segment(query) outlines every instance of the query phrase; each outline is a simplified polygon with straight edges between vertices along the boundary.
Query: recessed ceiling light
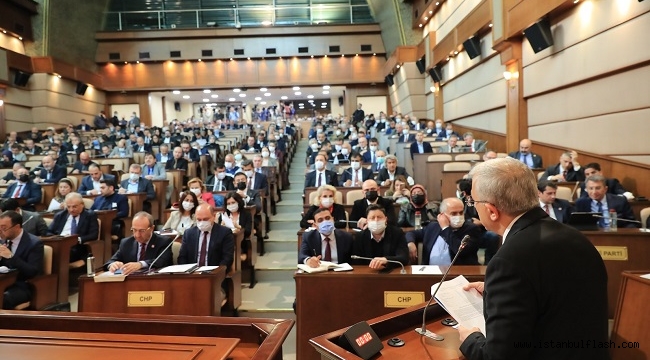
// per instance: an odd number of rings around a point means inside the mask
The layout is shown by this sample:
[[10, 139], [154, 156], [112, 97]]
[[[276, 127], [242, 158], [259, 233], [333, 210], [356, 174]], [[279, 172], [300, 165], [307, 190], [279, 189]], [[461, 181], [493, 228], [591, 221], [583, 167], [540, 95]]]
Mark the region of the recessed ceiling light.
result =
[[264, 88], [260, 88], [260, 92], [266, 92], [267, 90], [267, 88], [263, 87]]
[[22, 37], [18, 37], [20, 38], [18, 39], [22, 41], [24, 39]]
[[330, 93], [330, 92], [326, 90], [327, 91], [323, 91], [323, 94], [326, 95]]
[[233, 61], [235, 59], [231, 58], [230, 57], [230, 61]]
[[433, 11], [431, 10], [430, 9], [429, 14], [433, 14]]
[[247, 57], [247, 60], [251, 60], [251, 58], [249, 57]]
[[300, 96], [302, 93], [299, 91], [298, 91], [294, 93], [296, 96]]
[[492, 22], [491, 24], [490, 22], [489, 27], [492, 28], [493, 26]]
[[234, 91], [233, 92], [237, 93], [241, 92], [241, 89], [237, 88], [236, 88], [232, 90]]
[[203, 90], [203, 94], [204, 93], [208, 94], [211, 93], [211, 90], [207, 89]]
[[340, 55], [343, 57], [345, 57], [345, 54]]
[[321, 103], [321, 105], [326, 106], [327, 104], [328, 103], [325, 102]]
[[310, 103], [313, 103], [315, 101], [311, 99], [307, 101]]
[[322, 105], [321, 108], [326, 108], [327, 106], [326, 105]]
[[314, 95], [308, 95], [307, 98], [309, 99], [313, 99], [314, 97]]
[[239, 93], [239, 97], [243, 97], [241, 98], [246, 97], [246, 94], [245, 93], [241, 93], [240, 95]]
[[190, 99], [190, 96], [188, 95], [184, 95], [183, 98], [186, 99]]
[[286, 96], [281, 96], [281, 99], [284, 100], [288, 99], [288, 97]]
[[266, 105], [266, 103], [267, 102], [263, 101], [259, 103], [262, 105]]
[[330, 88], [330, 86], [328, 85], [324, 85], [323, 88], [325, 90], [329, 90]]
[[256, 102], [257, 101], [259, 101], [263, 98], [259, 97], [255, 97]]
[[229, 102], [230, 100], [232, 102], [236, 100], [235, 98], [229, 98]]
[[262, 20], [261, 24], [267, 26], [272, 24], [272, 22], [267, 20], [263, 21]]
[[181, 92], [178, 90], [174, 90], [172, 93], [176, 95], [180, 94]]
[[304, 103], [299, 103], [298, 105], [302, 107], [304, 106]]
[[424, 19], [425, 21], [429, 19], [429, 18], [425, 16]]
[[438, 2], [437, 1], [435, 5], [437, 6], [441, 3]]
[[199, 62], [203, 61], [201, 60], [203, 59], [198, 59]]
[[216, 94], [212, 94], [211, 97], [214, 98], [218, 98], [218, 95]]
[[423, 28], [423, 24], [419, 24], [420, 29], [422, 26]]
[[300, 87], [299, 86], [295, 86], [292, 88], [295, 92], [296, 91], [300, 90]]
[[209, 102], [209, 99], [202, 99], [203, 102]]
[[271, 96], [271, 93], [267, 92], [268, 93], [264, 93], [264, 96], [268, 97]]
[[135, 62], [138, 64], [140, 64], [140, 61], [138, 60]]

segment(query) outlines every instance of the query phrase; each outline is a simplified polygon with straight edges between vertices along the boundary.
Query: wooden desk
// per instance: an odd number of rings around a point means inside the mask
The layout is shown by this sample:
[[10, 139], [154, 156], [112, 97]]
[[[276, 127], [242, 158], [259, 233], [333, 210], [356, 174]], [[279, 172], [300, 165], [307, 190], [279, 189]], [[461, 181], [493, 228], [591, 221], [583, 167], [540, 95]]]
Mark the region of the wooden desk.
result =
[[621, 272], [632, 269], [650, 269], [650, 251], [648, 251], [650, 244], [650, 232], [644, 232], [639, 229], [632, 229], [622, 228], [615, 232], [597, 231], [586, 231], [582, 233], [599, 249], [604, 260], [608, 278], [608, 314], [609, 318], [614, 318], [618, 295], [621, 284]]
[[[297, 359], [319, 359], [317, 352], [307, 342], [313, 337], [378, 316], [388, 314], [396, 309], [391, 307], [385, 307], [386, 291], [415, 292], [422, 294], [423, 301], [430, 299], [430, 287], [440, 280], [443, 275], [412, 275], [407, 267], [408, 274], [400, 274], [400, 270], [394, 269], [388, 274], [382, 274], [365, 266], [355, 266], [352, 272], [330, 272], [310, 274], [296, 273], [294, 277], [296, 283]], [[449, 278], [462, 274], [470, 281], [483, 281], [486, 267], [482, 266], [454, 266], [451, 270]], [[351, 299], [363, 299], [363, 301], [351, 301]], [[444, 272], [447, 268], [441, 267]]]
[[100, 222], [100, 237], [104, 242], [104, 247], [103, 254], [95, 254], [96, 260], [96, 264], [102, 266], [112, 255], [112, 222], [115, 218], [118, 210], [99, 210], [95, 212]]
[[151, 215], [156, 219], [160, 219], [165, 209], [167, 204], [167, 200], [166, 196], [169, 183], [169, 181], [165, 179], [166, 180], [151, 180], [154, 186], [156, 195], [156, 199], [151, 201], [152, 213]]
[[[193, 343], [194, 339], [184, 339], [188, 337], [199, 337], [205, 340], [221, 338], [235, 338], [240, 340], [230, 355], [231, 359], [246, 359], [263, 360], [267, 359], [282, 360], [282, 344], [293, 325], [293, 320], [177, 316], [145, 315], [121, 315], [42, 312], [7, 311], [0, 313], [0, 328], [22, 332], [33, 330], [38, 331], [62, 331], [76, 334], [75, 337], [90, 333], [107, 334], [130, 334], [151, 337], [163, 335], [177, 337], [179, 343]], [[181, 357], [159, 357], [155, 359], [177, 359]], [[129, 355], [133, 358], [133, 352], [138, 350], [131, 348]], [[89, 352], [86, 348], [83, 357], [88, 357]], [[50, 356], [50, 358], [73, 358], [68, 356], [59, 357]], [[191, 353], [186, 353], [186, 358], [192, 358]], [[159, 346], [164, 349], [169, 346]], [[148, 346], [143, 342], [142, 347]]]
[[[130, 275], [122, 282], [111, 282], [95, 283], [92, 277], [84, 276], [79, 277], [79, 312], [123, 313], [136, 314], [189, 315], [204, 316], [220, 316], [222, 295], [220, 289], [225, 276], [226, 269], [222, 266], [214, 270], [209, 274], [165, 274], [143, 275]], [[129, 306], [129, 292], [149, 292], [158, 291], [163, 292], [164, 301], [162, 306]], [[110, 299], [106, 298], [110, 295]]]
[[[650, 273], [650, 269], [645, 271], [626, 271], [621, 274], [621, 285], [611, 337], [611, 340], [618, 346], [611, 349], [612, 360], [642, 359], [646, 359], [650, 358], [650, 312], [644, 310], [647, 306], [650, 295], [650, 280], [639, 276]], [[634, 348], [628, 343], [626, 349], [619, 346], [624, 342], [635, 342], [640, 347]]]
[[3, 302], [4, 292], [6, 288], [10, 286], [16, 282], [18, 271], [14, 270], [7, 273], [1, 274], [0, 275], [0, 304], [4, 303]]
[[181, 192], [185, 184], [184, 178], [185, 174], [185, 170], [167, 170], [167, 173], [171, 173], [173, 177], [174, 181], [174, 187], [172, 190], [170, 203], [174, 204], [172, 203], [178, 202], [179, 196], [179, 192]]
[[36, 210], [39, 211], [46, 210], [50, 203], [50, 201], [55, 197], [55, 192], [58, 188], [58, 183], [41, 183], [40, 185], [41, 187], [43, 202], [35, 205]]
[[[444, 337], [444, 341], [435, 341], [421, 336], [413, 330], [421, 326], [425, 303], [371, 319], [367, 321], [381, 340], [384, 346], [379, 355], [372, 358], [373, 360], [384, 359], [464, 359], [459, 349], [460, 342], [457, 330], [451, 327], [442, 325], [441, 320], [449, 316], [439, 305], [434, 303], [427, 309], [426, 318], [427, 324], [426, 328]], [[320, 354], [322, 359], [351, 360], [357, 360], [361, 358], [352, 353], [345, 350], [338, 345], [338, 339], [349, 327], [345, 327], [308, 340], [312, 347]], [[387, 341], [394, 337], [398, 337], [404, 341], [405, 345], [401, 347], [394, 347], [388, 346]], [[354, 325], [354, 321], [347, 325]]]
[[68, 303], [68, 298], [70, 251], [71, 247], [77, 244], [78, 240], [76, 236], [72, 236], [62, 237], [56, 236], [54, 237], [44, 237], [40, 239], [44, 244], [52, 247], [53, 256], [52, 261], [52, 273], [57, 274], [58, 280], [56, 301], [59, 303]]

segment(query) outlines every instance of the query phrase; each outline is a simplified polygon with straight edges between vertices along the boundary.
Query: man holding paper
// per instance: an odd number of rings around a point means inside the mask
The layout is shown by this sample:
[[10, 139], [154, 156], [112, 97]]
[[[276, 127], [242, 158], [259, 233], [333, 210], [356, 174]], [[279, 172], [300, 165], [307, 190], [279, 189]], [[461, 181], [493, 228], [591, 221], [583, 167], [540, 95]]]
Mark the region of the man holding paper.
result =
[[482, 293], [486, 328], [485, 335], [476, 328], [459, 327], [462, 354], [468, 359], [609, 359], [608, 349], [595, 346], [579, 346], [587, 343], [606, 344], [608, 340], [607, 293], [607, 275], [602, 258], [588, 239], [578, 231], [552, 220], [539, 206], [535, 176], [528, 166], [515, 159], [503, 158], [481, 163], [469, 172], [474, 184], [466, 205], [475, 207], [484, 227], [502, 236], [503, 244], [487, 266], [485, 283], [472, 283], [465, 286], [465, 290], [473, 288]]
[[352, 249], [352, 237], [346, 231], [335, 229], [334, 223], [334, 219], [328, 208], [319, 208], [313, 213], [314, 224], [319, 230], [306, 232], [303, 235], [298, 261], [299, 264], [305, 264], [313, 268], [319, 267], [321, 260], [337, 263], [349, 263]]

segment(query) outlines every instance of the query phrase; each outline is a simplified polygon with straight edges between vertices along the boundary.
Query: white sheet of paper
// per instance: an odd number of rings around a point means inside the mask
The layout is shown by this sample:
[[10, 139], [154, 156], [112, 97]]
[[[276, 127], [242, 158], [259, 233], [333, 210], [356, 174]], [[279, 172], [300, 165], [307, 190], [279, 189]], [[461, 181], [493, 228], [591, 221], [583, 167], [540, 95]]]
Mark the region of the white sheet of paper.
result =
[[348, 263], [340, 263], [342, 264], [337, 264], [339, 265], [332, 270], [336, 272], [343, 271], [352, 271], [353, 269], [353, 267]]
[[411, 274], [430, 275], [442, 275], [443, 273], [439, 266], [437, 265], [412, 265], [411, 268]]
[[197, 262], [192, 264], [172, 265], [158, 270], [158, 273], [184, 273], [197, 266]]
[[223, 223], [223, 226], [225, 226], [231, 229], [234, 229], [235, 227], [233, 222], [231, 218], [224, 213], [221, 218]]
[[218, 268], [220, 266], [202, 266], [195, 270], [195, 272], [211, 271]]
[[[463, 290], [463, 286], [470, 283], [464, 276], [460, 275], [454, 279], [450, 280], [444, 282], [437, 293], [435, 299], [459, 324], [467, 328], [478, 327], [484, 335], [486, 334], [485, 325], [485, 319], [483, 313], [483, 302], [482, 295], [477, 292], [474, 288], [469, 291]], [[432, 285], [431, 293], [434, 293], [439, 283]]]
[[5, 273], [9, 272], [9, 268], [5, 266], [0, 266], [0, 273]]
[[650, 274], [645, 274], [643, 275], [639, 276], [646, 279], [650, 279]]

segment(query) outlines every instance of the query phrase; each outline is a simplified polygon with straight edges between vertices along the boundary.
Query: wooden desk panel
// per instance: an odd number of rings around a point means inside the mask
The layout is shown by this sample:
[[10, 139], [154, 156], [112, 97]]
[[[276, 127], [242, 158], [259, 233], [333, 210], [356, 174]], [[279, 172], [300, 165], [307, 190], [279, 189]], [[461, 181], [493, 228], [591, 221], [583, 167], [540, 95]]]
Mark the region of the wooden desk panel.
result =
[[169, 180], [151, 180], [155, 188], [156, 198], [155, 200], [151, 201], [152, 209], [152, 216], [156, 219], [160, 219], [165, 209], [167, 204], [167, 200], [166, 195], [169, 184]]
[[[409, 274], [400, 274], [398, 269], [394, 269], [388, 274], [382, 274], [365, 266], [355, 266], [352, 272], [330, 272], [310, 274], [296, 273], [294, 277], [296, 283], [297, 359], [319, 359], [318, 353], [310, 347], [308, 341], [313, 337], [378, 316], [388, 314], [396, 309], [384, 307], [384, 291], [407, 291], [424, 292], [425, 300], [430, 299], [430, 289], [432, 285], [440, 280], [443, 275], [415, 275]], [[462, 274], [470, 281], [483, 281], [486, 267], [482, 266], [454, 266], [451, 270], [449, 278]], [[441, 267], [444, 272], [446, 267]]]
[[643, 271], [626, 271], [621, 274], [621, 285], [611, 337], [617, 346], [624, 342], [638, 342], [639, 348], [627, 348], [615, 347], [611, 349], [612, 360], [642, 359], [650, 359], [650, 312], [640, 309], [646, 309], [650, 296], [650, 280], [639, 276], [650, 273], [650, 269]]
[[10, 272], [2, 274], [0, 274], [0, 304], [4, 303], [3, 302], [4, 294], [4, 290], [16, 282], [18, 272], [16, 271], [10, 271]]
[[39, 211], [46, 210], [50, 203], [53, 198], [54, 198], [56, 189], [58, 189], [58, 184], [54, 183], [41, 183], [40, 186], [41, 186], [43, 202], [40, 204], [36, 204], [36, 210]]
[[68, 298], [70, 251], [71, 247], [77, 244], [78, 240], [76, 236], [61, 237], [55, 236], [57, 237], [44, 237], [40, 240], [46, 245], [52, 247], [53, 256], [52, 263], [52, 273], [58, 276], [57, 294], [56, 299], [58, 303], [68, 303]]

